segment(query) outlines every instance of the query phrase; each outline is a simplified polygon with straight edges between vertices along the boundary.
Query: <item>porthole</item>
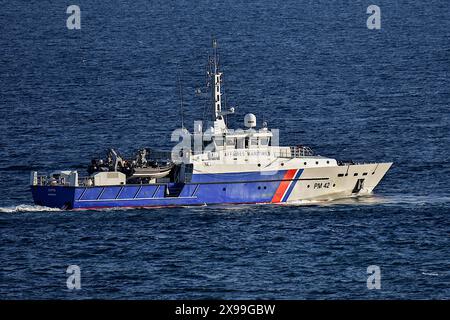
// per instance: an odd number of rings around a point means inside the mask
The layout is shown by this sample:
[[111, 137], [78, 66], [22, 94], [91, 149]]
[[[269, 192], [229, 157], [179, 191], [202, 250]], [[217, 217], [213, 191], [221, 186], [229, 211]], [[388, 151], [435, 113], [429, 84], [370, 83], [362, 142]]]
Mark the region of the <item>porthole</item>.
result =
[[331, 162], [329, 161], [325, 162], [328, 164]]
[[310, 185], [307, 185], [307, 188], [310, 188]]
[[348, 173], [346, 173], [345, 176], [348, 176]]
[[307, 164], [307, 162], [304, 162], [305, 167]]
[[268, 188], [265, 186], [262, 188], [265, 190]]
[[337, 184], [333, 184], [333, 187], [337, 186], [335, 185]]
[[226, 191], [226, 188], [225, 187], [221, 190]]
[[320, 164], [318, 163], [320, 162], [316, 161], [316, 165]]
[[281, 166], [284, 166], [284, 163], [281, 163]]
[[258, 190], [262, 189], [260, 188], [262, 187], [258, 186]]
[[256, 165], [259, 167], [261, 167], [261, 164]]
[[365, 176], [369, 173], [366, 172], [361, 175]]

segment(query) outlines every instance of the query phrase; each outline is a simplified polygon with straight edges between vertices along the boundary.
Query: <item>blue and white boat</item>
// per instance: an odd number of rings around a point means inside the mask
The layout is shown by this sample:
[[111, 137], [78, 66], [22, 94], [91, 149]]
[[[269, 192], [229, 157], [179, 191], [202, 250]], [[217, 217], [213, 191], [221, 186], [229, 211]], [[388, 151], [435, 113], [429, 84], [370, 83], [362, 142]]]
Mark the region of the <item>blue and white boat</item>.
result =
[[[36, 172], [31, 172], [31, 189], [35, 204], [66, 209], [84, 209], [118, 207], [155, 207], [227, 204], [270, 204], [298, 202], [310, 200], [329, 200], [371, 194], [393, 163], [347, 163], [314, 154], [310, 148], [303, 146], [278, 146], [277, 130], [270, 130], [265, 122], [258, 130], [255, 114], [247, 114], [244, 118], [245, 130], [233, 130], [227, 127], [226, 115], [234, 113], [234, 108], [222, 111], [222, 74], [218, 66], [217, 43], [213, 40], [213, 53], [209, 60], [208, 77], [212, 118], [205, 126], [200, 122], [195, 122], [193, 134], [188, 134], [186, 129], [180, 130], [185, 143], [179, 144], [168, 153], [155, 152], [150, 149], [141, 149], [133, 159], [124, 159], [112, 148], [105, 159], [92, 160], [87, 176], [81, 178], [76, 170], [55, 171], [47, 175], [40, 175]], [[194, 148], [189, 147], [194, 141]]]

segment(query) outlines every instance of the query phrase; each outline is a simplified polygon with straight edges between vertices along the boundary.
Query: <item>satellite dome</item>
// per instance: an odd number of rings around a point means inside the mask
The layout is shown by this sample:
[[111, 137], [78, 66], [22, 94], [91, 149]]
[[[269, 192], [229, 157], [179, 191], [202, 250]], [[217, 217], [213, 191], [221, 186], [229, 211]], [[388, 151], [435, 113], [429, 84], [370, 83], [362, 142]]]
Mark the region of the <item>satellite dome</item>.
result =
[[244, 123], [245, 127], [250, 128], [252, 128], [256, 126], [256, 116], [254, 114], [250, 113], [248, 114], [246, 114], [244, 118]]

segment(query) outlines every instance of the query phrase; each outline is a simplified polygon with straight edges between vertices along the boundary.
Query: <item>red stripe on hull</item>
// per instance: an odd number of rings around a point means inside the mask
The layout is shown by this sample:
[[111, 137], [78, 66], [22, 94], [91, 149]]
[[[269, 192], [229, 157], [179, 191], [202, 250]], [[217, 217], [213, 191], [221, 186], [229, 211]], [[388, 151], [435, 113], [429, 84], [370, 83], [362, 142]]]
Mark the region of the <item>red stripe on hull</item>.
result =
[[297, 170], [295, 169], [291, 169], [286, 172], [283, 178], [283, 179], [277, 189], [271, 201], [272, 203], [276, 203], [281, 202], [282, 199], [284, 194], [289, 186], [289, 185], [291, 181], [289, 180], [293, 179]]

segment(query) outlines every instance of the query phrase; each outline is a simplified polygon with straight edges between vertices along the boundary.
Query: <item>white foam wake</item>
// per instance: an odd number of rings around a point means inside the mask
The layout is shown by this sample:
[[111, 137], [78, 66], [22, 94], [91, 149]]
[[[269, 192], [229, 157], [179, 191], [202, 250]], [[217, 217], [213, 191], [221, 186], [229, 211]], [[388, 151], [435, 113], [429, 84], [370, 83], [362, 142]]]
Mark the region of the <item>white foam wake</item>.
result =
[[450, 197], [446, 196], [432, 196], [410, 195], [379, 195], [369, 194], [371, 195], [357, 196], [351, 196], [337, 199], [319, 200], [303, 200], [287, 202], [288, 203], [282, 203], [282, 205], [302, 206], [300, 205], [318, 205], [322, 206], [342, 204], [349, 205], [375, 205], [379, 204], [390, 205], [404, 204], [415, 205], [437, 205], [450, 203]]
[[5, 207], [0, 207], [0, 213], [5, 213], [26, 212], [40, 212], [57, 211], [61, 211], [60, 209], [56, 208], [51, 208], [43, 206], [33, 205], [29, 205], [21, 204], [21, 205]]

